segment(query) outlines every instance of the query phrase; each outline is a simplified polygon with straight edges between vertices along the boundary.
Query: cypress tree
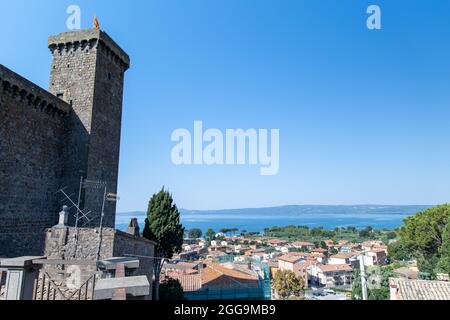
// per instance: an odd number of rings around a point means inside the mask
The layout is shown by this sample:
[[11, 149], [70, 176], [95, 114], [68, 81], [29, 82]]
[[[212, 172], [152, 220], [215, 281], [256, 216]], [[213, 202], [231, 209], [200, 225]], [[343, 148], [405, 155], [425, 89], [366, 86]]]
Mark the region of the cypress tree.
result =
[[171, 259], [174, 254], [181, 251], [183, 242], [184, 229], [180, 222], [180, 214], [177, 207], [173, 202], [172, 195], [167, 191], [163, 187], [161, 191], [153, 196], [149, 202], [147, 214], [143, 236], [148, 239], [156, 242], [155, 251], [154, 267], [155, 279], [155, 299], [159, 301], [159, 285], [161, 269], [166, 259]]

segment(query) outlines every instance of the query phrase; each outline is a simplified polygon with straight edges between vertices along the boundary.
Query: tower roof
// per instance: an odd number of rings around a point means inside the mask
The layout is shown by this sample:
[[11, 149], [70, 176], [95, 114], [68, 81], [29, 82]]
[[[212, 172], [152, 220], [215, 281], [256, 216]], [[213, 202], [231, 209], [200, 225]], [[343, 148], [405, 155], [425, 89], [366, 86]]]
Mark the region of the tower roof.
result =
[[92, 28], [94, 29], [81, 30], [69, 32], [61, 33], [57, 35], [49, 37], [48, 41], [48, 45], [50, 49], [60, 46], [72, 45], [78, 43], [96, 41], [104, 45], [108, 48], [121, 60], [125, 67], [125, 69], [128, 69], [130, 65], [130, 59], [128, 55], [115, 41], [111, 39], [107, 33], [98, 29]]

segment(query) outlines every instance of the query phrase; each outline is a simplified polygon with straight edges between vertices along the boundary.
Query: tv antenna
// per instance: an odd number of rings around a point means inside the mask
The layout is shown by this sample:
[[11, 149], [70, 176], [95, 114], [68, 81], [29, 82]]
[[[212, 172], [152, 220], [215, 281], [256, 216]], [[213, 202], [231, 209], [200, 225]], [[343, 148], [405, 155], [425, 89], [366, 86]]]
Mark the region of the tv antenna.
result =
[[75, 218], [75, 224], [76, 234], [74, 238], [75, 245], [74, 258], [76, 257], [77, 247], [78, 247], [79, 227], [85, 227], [100, 217], [92, 215], [93, 212], [86, 208], [81, 209], [81, 199], [83, 190], [90, 189], [99, 190], [103, 190], [103, 200], [100, 218], [99, 235], [97, 255], [99, 258], [102, 238], [103, 221], [105, 214], [105, 205], [106, 201], [115, 202], [119, 200], [118, 195], [113, 193], [107, 193], [107, 186], [106, 182], [97, 180], [88, 180], [81, 177], [80, 182], [77, 203], [73, 198], [76, 194], [67, 194], [65, 190], [67, 187], [58, 190], [57, 193], [61, 193], [64, 198], [62, 201], [68, 201], [71, 205], [68, 210], [75, 208], [76, 209]]

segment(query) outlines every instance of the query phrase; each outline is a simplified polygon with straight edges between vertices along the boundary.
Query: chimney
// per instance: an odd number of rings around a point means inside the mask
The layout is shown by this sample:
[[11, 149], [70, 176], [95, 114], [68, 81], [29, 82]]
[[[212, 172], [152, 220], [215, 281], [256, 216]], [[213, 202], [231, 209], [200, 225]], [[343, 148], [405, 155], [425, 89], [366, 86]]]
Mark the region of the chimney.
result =
[[131, 220], [127, 230], [127, 233], [134, 236], [139, 237], [140, 235], [140, 230], [137, 218], [135, 218], [131, 219]]

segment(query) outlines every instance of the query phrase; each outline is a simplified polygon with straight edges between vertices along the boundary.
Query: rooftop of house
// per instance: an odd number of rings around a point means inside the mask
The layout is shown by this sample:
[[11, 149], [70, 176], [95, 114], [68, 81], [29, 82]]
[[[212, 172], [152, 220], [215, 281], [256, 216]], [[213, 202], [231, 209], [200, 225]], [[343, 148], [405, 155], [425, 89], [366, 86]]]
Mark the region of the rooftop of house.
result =
[[275, 260], [269, 260], [268, 263], [269, 267], [274, 268], [278, 268], [278, 259], [273, 259]]
[[287, 244], [289, 242], [285, 240], [276, 239], [272, 239], [268, 241], [266, 241], [270, 244], [279, 245], [283, 244]]
[[252, 249], [252, 253], [265, 253], [265, 249], [263, 248], [259, 248], [261, 249]]
[[305, 272], [310, 266], [318, 264], [317, 263], [317, 261], [311, 260], [307, 260], [301, 263], [295, 264], [294, 268], [294, 272], [296, 271], [300, 271]]
[[293, 242], [292, 245], [295, 246], [314, 246], [314, 244], [310, 242], [304, 242], [298, 241], [300, 242]]
[[227, 254], [221, 251], [212, 251], [207, 254], [210, 256], [219, 257], [226, 256]]
[[399, 300], [450, 300], [450, 282], [438, 281], [417, 280], [395, 279], [390, 279], [390, 288], [396, 290], [396, 298]]
[[338, 265], [322, 265], [318, 268], [323, 272], [336, 272], [343, 271], [350, 272], [353, 270], [349, 265], [345, 264], [342, 264]]
[[209, 264], [202, 272], [202, 286], [207, 288], [230, 287], [235, 288], [258, 287], [259, 281], [257, 275], [250, 275], [249, 273], [240, 271], [241, 270], [227, 268], [218, 264]]
[[[223, 265], [207, 261], [200, 270], [195, 270], [195, 272], [185, 273], [178, 271], [169, 271], [164, 273], [165, 278], [170, 278], [179, 280], [185, 292], [197, 291], [203, 289], [211, 289], [226, 288], [243, 289], [259, 287], [259, 279], [257, 274], [250, 270], [246, 270], [242, 267], [231, 264]], [[160, 280], [164, 281], [164, 277]]]
[[353, 253], [341, 253], [334, 255], [329, 258], [334, 259], [332, 258], [336, 259], [349, 259], [355, 256], [355, 254]]
[[381, 249], [377, 248], [377, 249], [368, 250], [368, 252], [371, 252], [377, 254], [384, 254], [387, 252], [383, 249]]
[[304, 257], [303, 255], [299, 255], [289, 254], [279, 257], [278, 260], [281, 261], [291, 263], [295, 263], [305, 258]]
[[362, 243], [362, 246], [367, 246], [365, 247], [374, 246], [382, 246], [385, 244], [381, 241], [375, 240], [369, 240], [371, 241], [366, 241]]
[[180, 262], [176, 262], [178, 263], [166, 263], [163, 268], [166, 269], [180, 270], [184, 270], [184, 271], [197, 268], [199, 264], [198, 262], [196, 263]]
[[198, 273], [192, 274], [185, 274], [178, 272], [167, 272], [164, 274], [165, 278], [161, 276], [161, 281], [164, 281], [166, 279], [174, 279], [179, 280], [185, 292], [190, 292], [200, 290], [202, 286], [201, 274], [197, 272]]
[[323, 253], [319, 252], [314, 252], [310, 254], [311, 257], [318, 258], [324, 258], [325, 256]]
[[408, 279], [416, 279], [418, 278], [418, 274], [419, 272], [410, 268], [406, 267], [401, 267], [403, 268], [400, 268], [393, 270], [394, 273]]

